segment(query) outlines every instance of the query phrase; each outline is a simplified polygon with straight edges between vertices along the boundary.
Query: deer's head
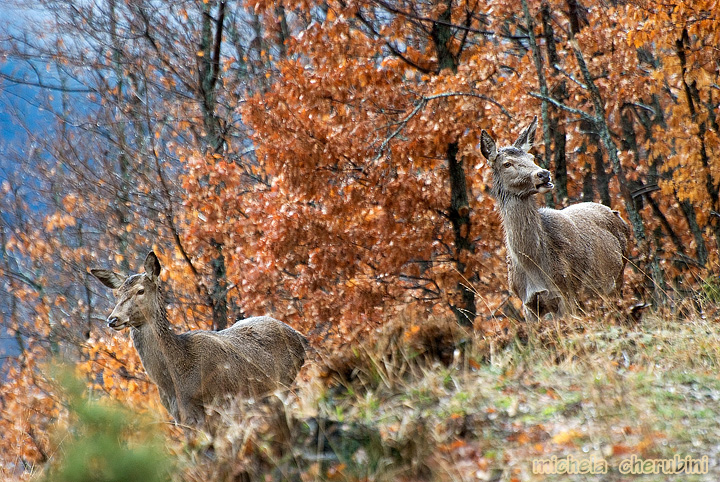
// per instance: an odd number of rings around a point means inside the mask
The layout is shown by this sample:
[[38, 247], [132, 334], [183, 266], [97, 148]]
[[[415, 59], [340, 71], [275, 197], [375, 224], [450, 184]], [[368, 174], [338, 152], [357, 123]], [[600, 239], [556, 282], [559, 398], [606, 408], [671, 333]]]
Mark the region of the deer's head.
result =
[[502, 192], [522, 198], [539, 193], [544, 193], [554, 188], [549, 171], [541, 168], [535, 164], [534, 156], [529, 153], [533, 145], [537, 126], [537, 118], [536, 116], [529, 126], [523, 131], [512, 145], [498, 149], [494, 140], [486, 131], [482, 129], [480, 146], [482, 155], [487, 159], [493, 170], [495, 192]]
[[152, 319], [159, 290], [159, 277], [161, 266], [156, 255], [151, 251], [145, 259], [144, 268], [145, 272], [126, 277], [105, 269], [91, 269], [90, 272], [106, 286], [112, 289], [116, 299], [116, 306], [108, 317], [107, 322], [108, 326], [116, 330], [121, 330], [129, 326], [137, 328]]

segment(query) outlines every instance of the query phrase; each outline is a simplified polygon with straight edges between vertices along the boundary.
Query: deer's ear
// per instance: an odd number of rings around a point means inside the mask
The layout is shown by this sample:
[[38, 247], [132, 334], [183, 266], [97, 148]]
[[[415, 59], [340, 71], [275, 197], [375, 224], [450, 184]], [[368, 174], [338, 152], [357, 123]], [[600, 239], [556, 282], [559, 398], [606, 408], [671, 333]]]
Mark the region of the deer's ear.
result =
[[480, 149], [482, 154], [490, 163], [494, 162], [497, 156], [497, 149], [496, 144], [492, 137], [483, 129], [481, 132]]
[[537, 124], [537, 116], [535, 116], [533, 120], [529, 126], [521, 133], [513, 145], [518, 148], [528, 153], [533, 146], [535, 137]]
[[104, 285], [112, 289], [117, 289], [122, 285], [124, 281], [124, 277], [118, 274], [108, 270], [102, 269], [90, 269], [90, 273], [100, 281]]
[[150, 251], [147, 256], [144, 263], [144, 267], [146, 272], [150, 277], [153, 281], [157, 281], [161, 270], [161, 265], [157, 257], [153, 251]]

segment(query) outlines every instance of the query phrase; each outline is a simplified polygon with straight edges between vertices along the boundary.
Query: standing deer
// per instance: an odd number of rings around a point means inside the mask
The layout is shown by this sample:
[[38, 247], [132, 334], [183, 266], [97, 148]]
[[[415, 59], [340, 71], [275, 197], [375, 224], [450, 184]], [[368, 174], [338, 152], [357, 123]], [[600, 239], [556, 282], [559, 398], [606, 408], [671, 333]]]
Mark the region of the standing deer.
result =
[[522, 132], [512, 146], [497, 149], [495, 141], [485, 130], [481, 132], [481, 151], [492, 167], [493, 179], [492, 195], [496, 198], [505, 233], [509, 283], [512, 290], [523, 302], [526, 321], [535, 321], [547, 314], [562, 315], [575, 312], [579, 294], [596, 295], [620, 294], [627, 257], [630, 229], [619, 213], [602, 204], [587, 202], [569, 206], [561, 210], [537, 207], [534, 195], [553, 189], [550, 172], [537, 166], [529, 152], [533, 145], [537, 123], [536, 116], [531, 124]]
[[205, 409], [211, 403], [235, 396], [256, 397], [267, 394], [275, 389], [292, 383], [305, 360], [307, 341], [303, 335], [284, 323], [266, 316], [248, 318], [218, 332], [201, 330], [175, 334], [168, 320], [159, 278], [161, 264], [152, 250], [147, 256], [144, 265], [145, 272], [125, 277], [104, 269], [92, 269], [91, 273], [106, 286], [113, 289], [118, 302], [107, 320], [108, 326], [119, 331], [129, 326], [132, 339], [143, 365], [151, 380], [157, 385], [162, 403], [176, 421], [190, 425], [202, 425], [205, 420]]

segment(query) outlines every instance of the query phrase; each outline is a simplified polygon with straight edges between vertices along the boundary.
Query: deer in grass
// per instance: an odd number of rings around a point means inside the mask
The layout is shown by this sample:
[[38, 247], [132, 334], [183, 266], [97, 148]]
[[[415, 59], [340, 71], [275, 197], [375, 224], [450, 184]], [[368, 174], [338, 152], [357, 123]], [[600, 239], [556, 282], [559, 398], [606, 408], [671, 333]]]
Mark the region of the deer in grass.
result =
[[481, 132], [480, 151], [492, 167], [493, 183], [491, 191], [497, 202], [505, 233], [509, 282], [511, 289], [523, 302], [526, 321], [535, 321], [549, 314], [561, 316], [575, 312], [580, 295], [620, 295], [627, 258], [630, 228], [619, 213], [602, 204], [588, 202], [572, 205], [560, 210], [536, 207], [535, 195], [553, 190], [550, 172], [537, 166], [529, 152], [533, 145], [537, 124], [537, 116], [521, 134], [513, 145], [498, 149], [494, 140], [485, 130]]
[[210, 404], [232, 397], [259, 397], [292, 383], [305, 360], [307, 341], [304, 336], [286, 324], [266, 316], [248, 318], [218, 332], [199, 330], [176, 334], [168, 321], [160, 280], [161, 264], [152, 250], [145, 259], [144, 272], [126, 277], [104, 269], [92, 269], [91, 273], [106, 286], [113, 289], [117, 303], [107, 320], [108, 327], [119, 331], [129, 326], [132, 340], [148, 375], [158, 388], [162, 403], [175, 420], [186, 425], [204, 425], [206, 409]]

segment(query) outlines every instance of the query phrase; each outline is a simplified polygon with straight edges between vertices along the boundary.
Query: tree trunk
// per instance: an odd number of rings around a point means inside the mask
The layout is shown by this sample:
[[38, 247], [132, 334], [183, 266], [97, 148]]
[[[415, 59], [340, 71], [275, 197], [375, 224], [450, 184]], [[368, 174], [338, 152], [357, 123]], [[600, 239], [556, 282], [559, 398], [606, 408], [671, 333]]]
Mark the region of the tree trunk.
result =
[[227, 290], [227, 276], [223, 251], [223, 245], [213, 240], [210, 244], [215, 251], [215, 255], [211, 262], [213, 279], [212, 295], [211, 293], [212, 300], [213, 330], [221, 330], [226, 328], [228, 323]]
[[451, 307], [458, 323], [464, 326], [473, 326], [475, 315], [475, 298], [474, 293], [467, 284], [469, 280], [466, 271], [466, 265], [463, 261], [464, 257], [473, 253], [474, 249], [470, 237], [469, 200], [463, 162], [457, 158], [458, 150], [458, 144], [455, 142], [448, 144], [447, 153], [451, 191], [451, 204], [449, 212], [449, 218], [454, 231], [455, 259], [456, 268], [463, 278], [457, 285], [457, 290], [461, 298], [461, 303], [453, 303]]
[[[470, 225], [469, 202], [466, 176], [462, 160], [458, 158], [458, 142], [451, 142], [447, 146], [446, 153], [449, 174], [451, 201], [449, 209], [449, 219], [453, 228], [455, 252], [453, 256], [456, 268], [462, 278], [456, 285], [456, 297], [450, 297], [459, 301], [451, 301], [451, 308], [459, 325], [472, 327], [476, 313], [474, 293], [468, 283], [471, 277], [466, 272], [466, 265], [463, 260], [473, 252], [473, 244], [470, 238]], [[432, 27], [431, 34], [436, 49], [438, 61], [438, 73], [446, 68], [457, 73], [457, 56], [452, 52], [450, 39], [452, 39], [451, 20], [452, 0], [447, 0], [446, 8]]]
[[[641, 243], [645, 243], [645, 227], [639, 212], [635, 208], [624, 170], [621, 165], [617, 147], [610, 131], [602, 97], [588, 68], [583, 55], [576, 40], [572, 34], [570, 42], [584, 80], [589, 90], [594, 110], [594, 124], [593, 128], [606, 150], [614, 173], [618, 179], [622, 196], [625, 202], [627, 212], [637, 240]], [[573, 5], [577, 5], [576, 0], [569, 0], [569, 5], [573, 11]], [[596, 169], [604, 171], [604, 162], [602, 166], [596, 164]], [[580, 24], [579, 19], [571, 20], [571, 24]]]
[[[707, 152], [706, 143], [706, 133], [708, 129], [706, 121], [699, 119], [698, 107], [702, 104], [695, 80], [688, 84], [686, 73], [686, 63], [685, 44], [689, 41], [687, 29], [683, 30], [682, 37], [676, 41], [676, 50], [680, 63], [682, 73], [681, 77], [683, 84], [686, 99], [691, 117], [698, 126], [697, 136], [700, 143], [700, 159], [702, 164], [703, 170], [701, 174], [704, 178], [707, 193], [711, 202], [711, 209], [716, 212], [720, 211], [720, 192], [717, 187], [710, 168], [710, 160]], [[713, 233], [716, 240], [716, 246], [720, 247], [720, 222], [711, 223]]]
[[[530, 48], [532, 52], [537, 75], [538, 79], [539, 89], [542, 96], [541, 113], [543, 131], [544, 155], [540, 165], [545, 169], [550, 169], [550, 161], [552, 157], [551, 130], [551, 124], [549, 110], [549, 103], [547, 99], [549, 94], [546, 79], [544, 73], [542, 57], [535, 34], [535, 22], [530, 13], [527, 0], [522, 0], [522, 7], [528, 34], [530, 41]], [[551, 207], [554, 207], [553, 192], [549, 191], [545, 194], [546, 204]]]
[[[658, 204], [652, 197], [651, 190], [635, 197], [636, 203], [636, 209], [642, 209], [642, 199], [647, 201], [651, 208], [655, 217], [659, 220], [661, 225], [675, 246], [675, 250], [680, 254], [685, 255], [685, 250], [682, 242]], [[632, 117], [630, 116], [628, 107], [621, 110], [620, 121], [623, 134], [621, 141], [623, 149], [634, 153], [636, 159], [640, 159], [640, 150], [637, 141]], [[650, 186], [657, 185], [658, 178], [657, 171], [657, 165], [653, 163], [650, 167], [648, 178], [648, 183]], [[643, 182], [638, 180], [632, 188], [642, 189], [646, 187]], [[660, 237], [656, 245], [661, 246]]]
[[[704, 239], [702, 230], [698, 224], [694, 206], [686, 200], [678, 200], [692, 234], [696, 242], [696, 258], [699, 264], [703, 266], [707, 265], [708, 255], [708, 251]], [[677, 198], [677, 194], [675, 194], [676, 200]]]
[[[567, 188], [566, 134], [564, 125], [561, 121], [560, 110], [550, 105], [549, 112], [549, 128], [553, 138], [553, 153], [555, 188], [557, 199], [561, 204], [567, 201], [569, 196]], [[543, 29], [543, 33], [552, 80], [555, 85], [550, 93], [552, 97], [562, 103], [568, 98], [567, 85], [564, 79], [558, 77], [558, 72], [555, 67], [559, 62], [550, 8], [546, 2], [541, 5], [541, 18]]]
[[[198, 84], [202, 108], [206, 150], [214, 154], [223, 151], [224, 141], [220, 121], [216, 113], [217, 94], [216, 96], [217, 82], [220, 75], [220, 61], [226, 3], [222, 0], [218, 4], [217, 21], [212, 18], [212, 7], [210, 2], [204, 3], [200, 44], [200, 50], [204, 54], [198, 58]], [[226, 267], [222, 242], [215, 239], [210, 239], [210, 246], [213, 250], [211, 263], [212, 287], [211, 293], [213, 328], [217, 330], [224, 329], [227, 325], [228, 306], [227, 301], [227, 286]]]
[[635, 205], [624, 170], [621, 164], [617, 146], [613, 138], [609, 127], [605, 110], [605, 103], [590, 71], [575, 36], [582, 19], [579, 16], [579, 5], [576, 0], [567, 0], [571, 19], [571, 33], [570, 44], [582, 75], [584, 81], [589, 91], [594, 110], [593, 129], [597, 134], [606, 150], [613, 172], [617, 178], [620, 186], [620, 190], [625, 206], [641, 255], [650, 267], [653, 285], [648, 287], [652, 290], [654, 301], [661, 297], [661, 288], [664, 284], [663, 275], [655, 252], [646, 236], [645, 226], [641, 216]]
[[[125, 228], [131, 221], [129, 213], [131, 182], [130, 174], [131, 168], [131, 161], [127, 154], [130, 149], [126, 149], [127, 143], [125, 133], [125, 122], [118, 119], [117, 124], [113, 126], [117, 133], [119, 150], [118, 156], [119, 182], [118, 196], [112, 208], [116, 216], [119, 229], [112, 230], [112, 235], [117, 238], [119, 255], [121, 255], [120, 265], [121, 271], [130, 272], [128, 248], [130, 244], [128, 238], [129, 234]], [[124, 89], [124, 82], [123, 59], [120, 54], [124, 51], [119, 44], [120, 40], [117, 31], [116, 0], [110, 0], [108, 4], [111, 40], [113, 44], [112, 55], [112, 64], [117, 83], [117, 104], [120, 105]]]
[[445, 69], [450, 69], [453, 73], [457, 73], [457, 58], [453, 53], [450, 46], [450, 41], [453, 37], [451, 27], [452, 0], [446, 0], [446, 8], [440, 15], [437, 21], [432, 24], [431, 37], [434, 43], [437, 55], [438, 63], [438, 73]]

